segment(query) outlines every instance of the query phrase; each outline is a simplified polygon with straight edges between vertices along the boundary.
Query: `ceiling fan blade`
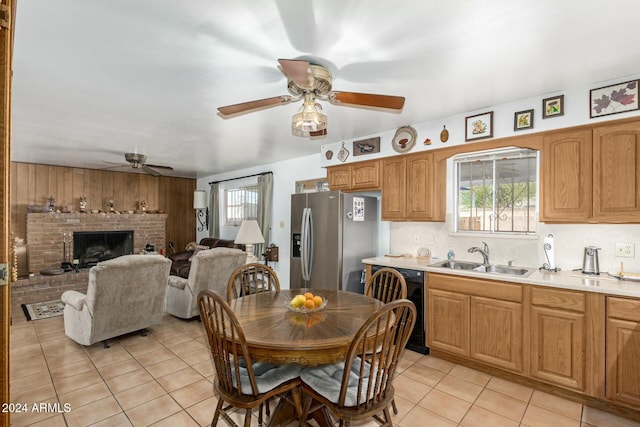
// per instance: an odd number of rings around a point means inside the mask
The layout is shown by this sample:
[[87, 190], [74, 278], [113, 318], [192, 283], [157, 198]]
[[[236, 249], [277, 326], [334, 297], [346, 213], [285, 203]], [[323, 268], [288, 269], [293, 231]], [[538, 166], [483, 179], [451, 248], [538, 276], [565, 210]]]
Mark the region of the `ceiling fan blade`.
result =
[[220, 107], [218, 107], [218, 111], [223, 115], [230, 115], [239, 113], [246, 112], [257, 109], [262, 108], [268, 107], [280, 104], [285, 104], [291, 102], [293, 99], [293, 97], [286, 95], [279, 96], [246, 102], [237, 104]]
[[170, 166], [155, 165], [151, 164], [146, 164], [146, 163], [143, 165], [154, 169], [159, 169], [174, 170], [174, 168]]
[[349, 92], [334, 92], [329, 93], [329, 100], [336, 104], [347, 104], [368, 106], [399, 110], [403, 108], [405, 100], [405, 97], [374, 94], [370, 94]]
[[155, 169], [150, 165], [143, 164], [141, 167], [144, 171], [156, 177], [163, 176], [163, 174], [159, 171]]
[[303, 89], [313, 89], [315, 85], [315, 81], [309, 63], [306, 61], [299, 60], [277, 59], [285, 75], [299, 87]]

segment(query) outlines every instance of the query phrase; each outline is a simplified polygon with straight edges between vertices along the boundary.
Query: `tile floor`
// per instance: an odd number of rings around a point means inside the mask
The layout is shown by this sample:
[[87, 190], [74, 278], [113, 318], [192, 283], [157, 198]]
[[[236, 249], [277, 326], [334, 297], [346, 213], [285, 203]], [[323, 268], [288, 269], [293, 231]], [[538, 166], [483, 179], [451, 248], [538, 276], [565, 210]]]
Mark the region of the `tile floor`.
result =
[[[186, 322], [167, 315], [162, 326], [150, 328], [146, 337], [134, 334], [110, 341], [111, 347], [105, 350], [100, 343], [84, 348], [65, 336], [62, 317], [27, 322], [16, 318], [11, 329], [11, 364], [10, 381], [12, 401], [16, 403], [42, 403], [59, 403], [60, 412], [33, 412], [12, 414], [12, 426], [190, 426], [209, 426], [216, 402], [212, 389], [213, 373], [202, 325], [196, 321]], [[500, 379], [444, 360], [407, 351], [403, 357], [395, 386], [399, 415], [394, 417], [394, 425], [403, 427], [422, 426], [560, 426], [590, 427], [640, 426], [635, 422]], [[358, 426], [375, 426], [376, 422], [364, 422]], [[71, 408], [64, 414], [64, 404]]]

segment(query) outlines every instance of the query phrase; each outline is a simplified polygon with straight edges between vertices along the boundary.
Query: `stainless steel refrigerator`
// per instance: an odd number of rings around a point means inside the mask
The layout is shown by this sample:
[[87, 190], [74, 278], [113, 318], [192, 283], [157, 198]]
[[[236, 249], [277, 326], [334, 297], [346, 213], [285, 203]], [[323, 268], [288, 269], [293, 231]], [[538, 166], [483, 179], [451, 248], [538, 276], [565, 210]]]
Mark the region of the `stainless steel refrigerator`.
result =
[[324, 192], [293, 194], [291, 202], [291, 220], [292, 246], [290, 264], [290, 288], [301, 288], [333, 289], [363, 292], [361, 280], [363, 267], [361, 259], [376, 256], [378, 219], [377, 198], [336, 191]]

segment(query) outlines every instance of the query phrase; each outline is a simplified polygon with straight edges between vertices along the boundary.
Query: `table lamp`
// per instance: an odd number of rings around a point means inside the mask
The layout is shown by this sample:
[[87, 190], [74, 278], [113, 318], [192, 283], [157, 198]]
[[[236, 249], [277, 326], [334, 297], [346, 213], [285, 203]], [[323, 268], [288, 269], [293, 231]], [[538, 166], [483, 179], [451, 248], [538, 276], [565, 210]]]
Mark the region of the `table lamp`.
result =
[[264, 243], [265, 241], [259, 226], [256, 220], [243, 220], [239, 229], [235, 241], [236, 244], [243, 244], [246, 246], [247, 258], [247, 263], [258, 262], [258, 259], [253, 252], [253, 245]]

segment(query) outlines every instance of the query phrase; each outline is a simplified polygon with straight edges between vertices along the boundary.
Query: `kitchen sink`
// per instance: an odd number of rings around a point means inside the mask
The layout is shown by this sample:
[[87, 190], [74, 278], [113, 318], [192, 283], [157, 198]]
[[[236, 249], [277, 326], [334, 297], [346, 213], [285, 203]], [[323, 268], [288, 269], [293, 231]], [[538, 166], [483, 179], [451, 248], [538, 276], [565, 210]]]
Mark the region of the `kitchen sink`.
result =
[[530, 274], [536, 269], [530, 268], [518, 267], [502, 265], [492, 265], [486, 266], [480, 263], [464, 261], [457, 261], [448, 260], [429, 265], [432, 267], [445, 268], [457, 270], [464, 270], [496, 274], [519, 276], [525, 276]]
[[465, 261], [461, 261], [445, 260], [447, 261], [442, 261], [438, 263], [432, 264], [429, 266], [433, 267], [437, 267], [453, 269], [458, 270], [473, 270], [480, 267], [484, 267], [481, 263], [469, 262]]

